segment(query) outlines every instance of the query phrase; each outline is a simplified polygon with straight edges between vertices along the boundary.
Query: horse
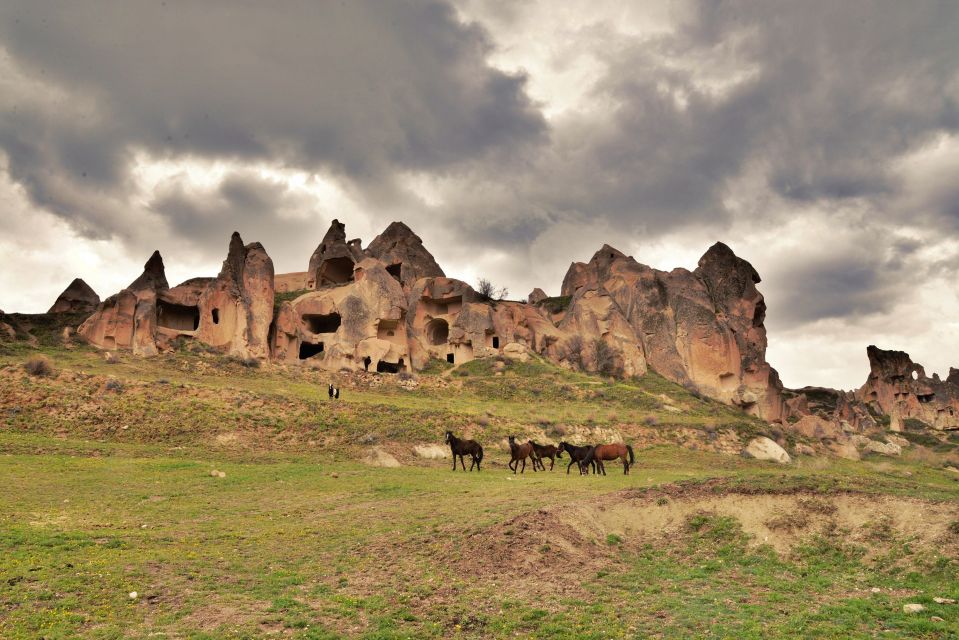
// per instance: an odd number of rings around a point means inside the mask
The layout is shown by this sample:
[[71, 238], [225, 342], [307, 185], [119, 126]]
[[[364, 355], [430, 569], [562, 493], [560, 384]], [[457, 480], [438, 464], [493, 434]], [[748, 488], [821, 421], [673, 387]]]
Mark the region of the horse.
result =
[[519, 473], [525, 473], [526, 459], [528, 457], [533, 459], [534, 463], [533, 467], [534, 473], [536, 470], [535, 455], [533, 447], [529, 442], [521, 444], [516, 443], [515, 436], [509, 435], [508, 440], [511, 452], [511, 460], [508, 466], [515, 474], [519, 466], [519, 462], [522, 461], [523, 465], [522, 469]]
[[331, 383], [329, 383], [328, 388], [328, 394], [330, 399], [334, 399], [334, 385]]
[[635, 463], [635, 457], [631, 446], [623, 443], [617, 443], [613, 444], [599, 445], [592, 448], [586, 457], [580, 464], [585, 465], [591, 462], [595, 462], [600, 472], [604, 475], [606, 475], [605, 467], [603, 461], [614, 460], [618, 458], [623, 461], [624, 474], [628, 474], [630, 465]]
[[[559, 444], [557, 451], [558, 458], [563, 451], [569, 454], [571, 460], [567, 468], [567, 474], [569, 474], [571, 466], [575, 463], [580, 463], [588, 456], [593, 447], [589, 445], [581, 446], [574, 446], [564, 441]], [[592, 462], [593, 471], [596, 472], [596, 467], [595, 462]], [[582, 464], [580, 464], [580, 470], [582, 475], [583, 471]]]
[[533, 447], [534, 453], [534, 467], [538, 464], [541, 469], [545, 471], [545, 466], [543, 462], [543, 458], [549, 458], [551, 462], [550, 472], [554, 468], [555, 457], [561, 457], [561, 454], [555, 445], [540, 445], [529, 439], [528, 443]]
[[464, 472], [466, 471], [465, 464], [463, 458], [466, 454], [471, 456], [471, 465], [469, 471], [473, 471], [474, 464], [478, 473], [480, 470], [480, 464], [483, 458], [483, 449], [481, 445], [474, 440], [470, 440], [460, 439], [454, 436], [452, 431], [447, 430], [445, 440], [450, 447], [452, 453], [453, 463], [452, 470], [455, 471], [456, 467], [456, 459], [458, 455]]

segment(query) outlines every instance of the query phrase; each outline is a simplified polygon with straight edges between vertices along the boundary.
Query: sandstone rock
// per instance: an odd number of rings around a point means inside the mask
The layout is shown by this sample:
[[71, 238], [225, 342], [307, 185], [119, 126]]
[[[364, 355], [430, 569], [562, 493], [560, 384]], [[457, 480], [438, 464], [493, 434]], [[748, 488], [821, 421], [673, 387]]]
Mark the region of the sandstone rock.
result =
[[787, 426], [787, 428], [796, 433], [805, 437], [815, 439], [838, 439], [842, 437], [843, 433], [839, 424], [828, 421], [816, 415], [806, 415], [795, 423]]
[[503, 352], [503, 356], [511, 360], [522, 362], [527, 362], [529, 359], [529, 354], [526, 348], [522, 345], [515, 342], [511, 342], [504, 347]]
[[449, 458], [450, 454], [449, 448], [434, 444], [424, 444], [422, 445], [417, 445], [413, 447], [413, 454], [420, 458], [432, 460], [439, 460]]
[[895, 444], [903, 448], [909, 447], [911, 443], [909, 440], [901, 436], [893, 435], [887, 435], [885, 439], [890, 443]]
[[363, 258], [362, 251], [358, 241], [347, 243], [345, 232], [345, 225], [334, 218], [321, 243], [311, 256], [308, 269], [309, 278], [308, 285], [317, 289], [327, 286], [345, 284], [353, 280], [353, 266]]
[[48, 311], [48, 313], [59, 313], [90, 312], [94, 311], [100, 302], [99, 296], [82, 279], [78, 278], [72, 281], [56, 300], [53, 305]]
[[788, 463], [792, 460], [789, 455], [784, 449], [771, 439], [764, 437], [758, 437], [751, 440], [747, 445], [743, 453], [758, 460], [777, 462], [783, 464]]
[[957, 603], [956, 599], [941, 597], [933, 597], [933, 601], [938, 604], [944, 604], [951, 605]]
[[[231, 238], [227, 257], [224, 261], [219, 275], [200, 293], [195, 307], [185, 307], [194, 318], [194, 329], [196, 337], [205, 343], [214, 346], [239, 357], [265, 359], [270, 355], [269, 330], [273, 319], [274, 283], [274, 271], [272, 261], [260, 243], [244, 244], [239, 234], [234, 232]], [[186, 326], [174, 330], [186, 331]]]
[[886, 443], [870, 440], [864, 448], [866, 452], [889, 456], [898, 456], [902, 454], [902, 449], [899, 445], [892, 443]]
[[396, 468], [401, 466], [398, 460], [393, 456], [384, 450], [378, 447], [371, 447], [362, 460], [366, 464], [371, 466], [391, 468]]
[[907, 353], [900, 351], [887, 351], [871, 345], [866, 349], [870, 364], [870, 373], [866, 382], [857, 393], [858, 400], [874, 407], [891, 417], [890, 430], [901, 431], [901, 422], [907, 419], [914, 419], [938, 429], [959, 428], [959, 377], [952, 368], [946, 381], [940, 380], [938, 376], [928, 377], [921, 365], [913, 362]]
[[797, 455], [803, 455], [814, 456], [816, 453], [815, 449], [809, 445], [802, 443], [797, 443], [794, 447], [794, 453]]
[[829, 446], [829, 450], [837, 457], [849, 460], [856, 461], [860, 460], [861, 458], [859, 451], [854, 445], [848, 442], [834, 442]]
[[919, 613], [925, 610], [925, 608], [922, 604], [914, 603], [905, 604], [902, 608], [904, 613], [912, 614]]
[[401, 222], [393, 222], [369, 244], [365, 253], [385, 264], [388, 272], [406, 288], [411, 288], [420, 278], [437, 277], [445, 277], [444, 273], [430, 253], [423, 245], [422, 241], [408, 226]]
[[548, 298], [547, 294], [540, 288], [534, 288], [527, 297], [527, 302], [530, 304], [536, 304]]

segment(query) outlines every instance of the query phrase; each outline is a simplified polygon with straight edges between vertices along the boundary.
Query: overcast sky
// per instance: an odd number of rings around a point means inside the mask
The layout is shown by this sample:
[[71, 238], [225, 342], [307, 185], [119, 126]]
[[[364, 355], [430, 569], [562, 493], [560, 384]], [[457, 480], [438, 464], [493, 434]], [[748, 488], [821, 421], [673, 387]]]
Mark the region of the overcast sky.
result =
[[356, 2], [57, 2], [4, 0], [0, 10], [0, 309], [42, 313], [73, 277], [82, 277], [104, 298], [132, 281], [153, 249], [162, 251], [171, 283], [218, 272], [232, 231], [264, 244], [279, 271], [302, 271], [333, 217], [346, 223], [348, 236], [368, 242], [392, 220], [405, 220], [421, 237], [448, 274], [472, 282], [485, 275], [520, 298], [537, 285], [555, 296], [570, 261], [587, 260], [605, 241], [657, 269], [692, 268], [712, 242], [723, 240], [758, 269], [768, 305], [769, 358], [788, 386], [860, 387], [868, 371], [865, 346], [902, 349], [940, 375], [959, 364], [959, 8], [955, 1], [649, 2], [570, 1]]

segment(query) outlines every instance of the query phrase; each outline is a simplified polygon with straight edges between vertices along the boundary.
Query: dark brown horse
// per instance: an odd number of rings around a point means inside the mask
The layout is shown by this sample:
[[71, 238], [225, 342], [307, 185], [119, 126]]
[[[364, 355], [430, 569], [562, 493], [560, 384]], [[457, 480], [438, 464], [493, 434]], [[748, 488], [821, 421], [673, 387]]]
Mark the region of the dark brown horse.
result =
[[[593, 448], [591, 445], [579, 446], [574, 446], [564, 441], [559, 444], [557, 451], [557, 457], [564, 451], [569, 454], [571, 460], [567, 468], [568, 475], [571, 467], [575, 463], [579, 463], [581, 474], [584, 473], [583, 469], [582, 462], [589, 454]], [[595, 461], [592, 461], [593, 472], [596, 473], [596, 466]]]
[[555, 445], [541, 445], [529, 439], [528, 443], [533, 447], [534, 453], [534, 467], [538, 464], [541, 469], [545, 471], [545, 466], [543, 462], [543, 458], [549, 458], [551, 461], [550, 471], [553, 470], [556, 456], [561, 458], [561, 453]]
[[463, 458], [466, 454], [471, 456], [471, 465], [469, 471], [472, 471], [474, 466], [479, 473], [480, 469], [480, 464], [483, 458], [483, 449], [481, 445], [474, 440], [462, 440], [454, 436], [452, 431], [447, 431], [445, 440], [450, 446], [453, 459], [452, 471], [456, 470], [456, 461], [457, 455], [464, 472], [466, 470]]
[[534, 461], [533, 470], [536, 471], [535, 456], [533, 447], [529, 442], [520, 444], [515, 441], [515, 436], [511, 435], [508, 438], [511, 454], [511, 460], [508, 466], [515, 474], [521, 461], [523, 465], [520, 473], [525, 473], [526, 459], [528, 457]]
[[592, 448], [591, 450], [581, 463], [581, 467], [591, 462], [595, 462], [598, 468], [598, 472], [606, 475], [605, 467], [602, 461], [607, 461], [614, 460], [618, 458], [623, 461], [624, 474], [628, 474], [630, 465], [636, 461], [631, 446], [621, 443], [598, 445]]

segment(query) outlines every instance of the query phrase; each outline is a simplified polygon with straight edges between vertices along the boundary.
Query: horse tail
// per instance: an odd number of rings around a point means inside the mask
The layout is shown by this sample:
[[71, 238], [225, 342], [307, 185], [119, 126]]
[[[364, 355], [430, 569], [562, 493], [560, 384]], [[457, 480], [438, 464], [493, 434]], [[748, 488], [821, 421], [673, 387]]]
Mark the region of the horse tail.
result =
[[630, 465], [635, 463], [635, 459], [633, 450], [631, 446], [627, 444], [626, 447], [629, 457], [629, 461]]
[[477, 459], [480, 463], [483, 459], [483, 455], [484, 455], [482, 446], [478, 444], [478, 450], [479, 448]]

